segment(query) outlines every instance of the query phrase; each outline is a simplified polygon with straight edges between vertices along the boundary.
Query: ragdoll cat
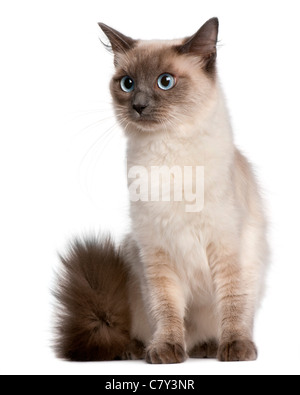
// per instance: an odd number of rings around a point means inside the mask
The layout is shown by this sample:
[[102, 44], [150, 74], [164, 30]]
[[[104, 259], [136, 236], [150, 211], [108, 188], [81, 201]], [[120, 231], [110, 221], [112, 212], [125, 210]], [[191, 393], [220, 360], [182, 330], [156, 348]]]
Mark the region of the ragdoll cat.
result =
[[[257, 350], [253, 340], [254, 317], [263, 293], [267, 257], [266, 226], [260, 194], [249, 163], [234, 145], [231, 126], [216, 68], [216, 47], [218, 31], [218, 19], [214, 18], [207, 21], [192, 37], [171, 41], [145, 41], [132, 39], [103, 24], [98, 24], [109, 39], [114, 56], [115, 72], [110, 85], [116, 116], [127, 137], [128, 171], [141, 168], [149, 172], [160, 167], [183, 170], [185, 166], [203, 168], [203, 207], [187, 210], [187, 200], [184, 193], [181, 201], [173, 196], [188, 187], [171, 185], [171, 199], [131, 199], [131, 232], [118, 249], [109, 238], [74, 242], [67, 256], [63, 258], [64, 272], [59, 279], [56, 295], [60, 304], [56, 349], [58, 356], [72, 360], [104, 360], [134, 358], [145, 358], [148, 363], [180, 363], [189, 357], [215, 357], [222, 361], [248, 361], [257, 359]], [[151, 177], [140, 176], [139, 187], [147, 190]], [[163, 178], [161, 188], [170, 180]], [[190, 181], [194, 184], [196, 176], [194, 172]], [[174, 174], [171, 170], [168, 177], [174, 179]], [[133, 187], [129, 176], [128, 187]]]

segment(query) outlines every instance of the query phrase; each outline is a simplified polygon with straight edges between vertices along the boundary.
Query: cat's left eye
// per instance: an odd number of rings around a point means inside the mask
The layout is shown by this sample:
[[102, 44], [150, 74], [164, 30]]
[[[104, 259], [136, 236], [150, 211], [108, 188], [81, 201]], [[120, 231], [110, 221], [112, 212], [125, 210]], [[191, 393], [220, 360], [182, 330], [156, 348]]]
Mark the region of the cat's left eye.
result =
[[175, 77], [168, 73], [163, 73], [165, 74], [159, 75], [157, 83], [159, 88], [163, 90], [168, 90], [174, 87], [175, 83]]

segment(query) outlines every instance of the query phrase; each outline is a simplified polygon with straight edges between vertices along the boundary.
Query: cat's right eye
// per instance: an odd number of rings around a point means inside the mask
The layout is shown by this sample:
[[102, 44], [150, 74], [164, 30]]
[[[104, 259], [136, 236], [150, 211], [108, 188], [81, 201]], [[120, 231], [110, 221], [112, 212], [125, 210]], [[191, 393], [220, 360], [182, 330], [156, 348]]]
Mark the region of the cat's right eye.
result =
[[132, 78], [128, 76], [124, 76], [121, 80], [120, 82], [120, 86], [123, 91], [128, 93], [132, 91], [133, 91], [134, 87], [134, 82]]

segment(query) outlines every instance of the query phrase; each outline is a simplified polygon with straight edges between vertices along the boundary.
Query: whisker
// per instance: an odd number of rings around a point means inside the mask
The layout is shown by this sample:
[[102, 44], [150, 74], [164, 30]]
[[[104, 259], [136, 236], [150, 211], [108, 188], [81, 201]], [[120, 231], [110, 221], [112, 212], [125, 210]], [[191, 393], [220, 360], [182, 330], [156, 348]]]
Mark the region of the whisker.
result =
[[70, 115], [74, 115], [79, 117], [92, 114], [97, 114], [106, 113], [110, 111], [113, 111], [113, 109], [109, 108], [106, 109], [102, 108], [97, 108], [99, 109], [80, 110], [78, 110], [70, 112]]
[[114, 124], [98, 137], [90, 147], [86, 153], [85, 154], [81, 162], [80, 167], [86, 158], [94, 148], [101, 140], [106, 138], [106, 135], [110, 133], [110, 131], [117, 125], [115, 124]]
[[89, 131], [93, 129], [97, 126], [102, 125], [100, 124], [104, 123], [109, 120], [115, 119], [114, 115], [113, 115], [100, 119], [99, 119], [96, 121], [91, 123], [78, 131], [75, 135], [76, 136], [83, 133], [84, 132]]
[[[94, 160], [94, 164], [91, 170], [90, 175], [91, 173], [91, 178], [94, 179], [94, 175], [97, 167], [102, 158], [102, 154], [114, 138], [117, 132], [118, 132], [118, 127], [117, 129], [118, 124], [116, 123], [117, 124], [113, 125], [109, 133], [106, 133], [105, 141], [104, 139], [102, 142], [101, 149], [98, 153], [97, 151], [96, 159]], [[99, 144], [98, 143], [96, 148], [95, 146], [95, 151], [98, 146], [99, 148]]]
[[93, 200], [91, 196], [89, 184], [89, 180], [94, 179], [95, 172], [100, 160], [102, 159], [102, 154], [110, 142], [114, 137], [116, 132], [119, 131], [118, 124], [116, 121], [115, 123], [103, 132], [92, 144], [86, 152], [83, 157], [79, 165], [78, 170], [79, 176], [83, 183], [84, 188], [87, 192], [90, 198]]

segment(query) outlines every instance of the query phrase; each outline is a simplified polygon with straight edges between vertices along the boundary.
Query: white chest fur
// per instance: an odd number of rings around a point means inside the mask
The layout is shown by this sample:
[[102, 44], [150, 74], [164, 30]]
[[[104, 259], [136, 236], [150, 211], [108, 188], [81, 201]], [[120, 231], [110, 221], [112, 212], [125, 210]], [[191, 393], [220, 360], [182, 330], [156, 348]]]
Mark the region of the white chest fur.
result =
[[[211, 196], [217, 181], [215, 177], [219, 178], [217, 167], [220, 160], [216, 160], [216, 166], [212, 166], [212, 157], [218, 147], [209, 148], [210, 138], [202, 135], [197, 141], [183, 141], [175, 143], [168, 138], [160, 141], [156, 140], [138, 149], [129, 145], [128, 154], [128, 171], [134, 166], [140, 166], [146, 170], [145, 177], [139, 177], [140, 187], [149, 192], [147, 199], [131, 202], [131, 214], [134, 237], [141, 248], [155, 248], [162, 249], [168, 253], [183, 286], [184, 292], [187, 299], [193, 298], [196, 294], [200, 294], [205, 300], [212, 295], [212, 283], [210, 270], [207, 259], [206, 250], [212, 230], [210, 225], [215, 221], [210, 217], [214, 215]], [[184, 197], [184, 182], [178, 187], [182, 189], [182, 201], [174, 201], [175, 191], [171, 188], [171, 198], [167, 201], [151, 201], [151, 170], [153, 166], [164, 166], [171, 168], [175, 166], [181, 169], [183, 176], [185, 167], [193, 167], [192, 183], [195, 188], [196, 166], [200, 167], [203, 171], [204, 181], [201, 185], [204, 189], [203, 193], [204, 203], [200, 210], [196, 212], [187, 212], [186, 208], [188, 203]], [[208, 198], [211, 200], [208, 206], [204, 200]], [[160, 188], [164, 187], [162, 178]], [[170, 178], [164, 181], [170, 183]], [[222, 188], [221, 181], [218, 188]], [[129, 186], [132, 180], [128, 180]]]

